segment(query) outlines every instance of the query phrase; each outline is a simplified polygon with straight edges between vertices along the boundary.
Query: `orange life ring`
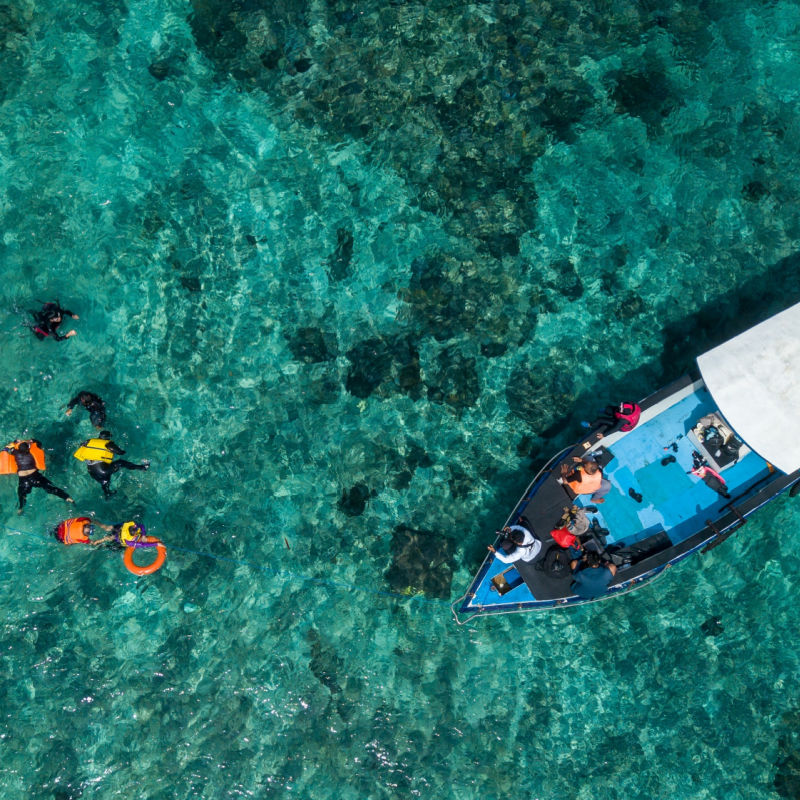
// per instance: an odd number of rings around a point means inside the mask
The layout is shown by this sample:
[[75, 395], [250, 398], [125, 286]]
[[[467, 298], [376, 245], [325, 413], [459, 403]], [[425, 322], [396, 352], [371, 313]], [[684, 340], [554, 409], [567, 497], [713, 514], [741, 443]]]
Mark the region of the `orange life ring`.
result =
[[145, 542], [156, 543], [156, 550], [157, 554], [155, 559], [151, 564], [144, 566], [138, 566], [133, 559], [135, 549], [152, 549], [146, 548], [126, 547], [124, 555], [124, 565], [130, 572], [137, 576], [143, 576], [152, 574], [159, 570], [163, 565], [166, 559], [167, 552], [165, 546], [156, 537], [144, 536], [142, 540]]

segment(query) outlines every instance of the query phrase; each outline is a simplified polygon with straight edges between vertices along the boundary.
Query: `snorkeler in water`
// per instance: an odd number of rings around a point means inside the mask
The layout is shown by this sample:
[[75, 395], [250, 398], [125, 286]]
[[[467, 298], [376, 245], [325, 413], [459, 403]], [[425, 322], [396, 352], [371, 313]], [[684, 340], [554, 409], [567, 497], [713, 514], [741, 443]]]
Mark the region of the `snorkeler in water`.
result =
[[79, 319], [78, 315], [60, 306], [60, 302], [45, 302], [40, 311], [30, 311], [34, 319], [34, 323], [31, 327], [35, 336], [39, 339], [52, 338], [58, 341], [74, 336], [78, 333], [73, 329], [63, 335], [59, 334], [57, 329], [63, 320], [64, 316], [68, 316], [75, 320]]
[[101, 484], [106, 500], [116, 492], [110, 489], [110, 479], [119, 469], [138, 470], [147, 470], [151, 463], [145, 459], [140, 465], [123, 459], [113, 460], [113, 455], [124, 455], [125, 451], [113, 442], [109, 431], [104, 430], [99, 433], [98, 438], [93, 438], [84, 442], [74, 454], [75, 458], [86, 463], [89, 475]]
[[97, 522], [88, 517], [78, 517], [62, 521], [58, 526], [51, 531], [52, 535], [59, 541], [66, 545], [83, 544], [91, 546], [97, 546], [117, 540], [115, 536], [105, 536], [98, 539], [90, 539], [91, 535], [94, 531], [95, 526], [109, 532], [113, 530], [112, 526]]
[[66, 412], [67, 416], [71, 415], [74, 407], [78, 405], [83, 407], [89, 412], [91, 424], [98, 429], [102, 428], [106, 419], [105, 402], [97, 395], [91, 392], [85, 391], [81, 391], [68, 402]]

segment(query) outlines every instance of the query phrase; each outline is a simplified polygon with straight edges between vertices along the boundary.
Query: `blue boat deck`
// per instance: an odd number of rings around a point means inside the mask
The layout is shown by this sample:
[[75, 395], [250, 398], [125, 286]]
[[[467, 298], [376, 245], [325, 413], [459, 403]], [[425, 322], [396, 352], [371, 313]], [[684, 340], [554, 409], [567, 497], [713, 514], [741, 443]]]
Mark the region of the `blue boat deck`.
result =
[[[697, 477], [689, 474], [692, 468], [692, 453], [696, 448], [687, 435], [698, 419], [716, 410], [713, 399], [705, 388], [701, 388], [617, 440], [608, 448], [614, 457], [604, 468], [604, 475], [613, 485], [597, 515], [601, 525], [609, 531], [608, 544], [633, 544], [660, 530], [666, 531], [674, 545], [698, 531], [698, 518], [716, 517], [729, 501], [716, 493]], [[720, 472], [734, 497], [769, 474], [767, 462], [751, 450], [736, 463]], [[641, 504], [629, 495], [630, 488], [642, 496]], [[587, 496], [578, 498], [578, 504], [591, 504]], [[662, 464], [662, 460], [673, 455], [675, 462]]]

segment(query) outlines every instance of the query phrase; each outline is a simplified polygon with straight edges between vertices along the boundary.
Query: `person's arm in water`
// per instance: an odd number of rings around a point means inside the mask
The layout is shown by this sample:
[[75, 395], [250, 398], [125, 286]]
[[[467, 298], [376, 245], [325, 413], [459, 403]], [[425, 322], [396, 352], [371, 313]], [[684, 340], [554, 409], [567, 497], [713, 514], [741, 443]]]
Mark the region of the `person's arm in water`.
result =
[[[93, 546], [99, 545], [108, 542], [116, 541], [116, 537], [113, 535], [109, 536], [104, 536], [97, 540], [90, 541], [89, 543]], [[110, 533], [114, 530], [113, 526], [103, 524], [98, 522], [94, 522], [93, 525], [106, 531]]]
[[73, 411], [75, 406], [80, 403], [81, 393], [72, 398], [67, 405], [66, 415], [69, 416], [71, 415]]
[[122, 449], [112, 441], [110, 441], [106, 444], [106, 448], [113, 453], [117, 455], [123, 455], [127, 452]]
[[67, 309], [61, 307], [58, 303], [56, 309], [57, 318], [52, 317], [49, 321], [51, 330], [51, 335], [58, 341], [77, 335], [77, 332], [73, 329], [62, 335], [58, 333], [56, 329], [62, 322], [64, 317], [68, 316], [75, 320], [79, 319], [78, 315]]
[[77, 331], [73, 329], [62, 335], [58, 333], [57, 326], [60, 322], [58, 323], [48, 323], [46, 329], [40, 325], [39, 327], [46, 331], [47, 334], [57, 341], [61, 341], [71, 337], [77, 335]]

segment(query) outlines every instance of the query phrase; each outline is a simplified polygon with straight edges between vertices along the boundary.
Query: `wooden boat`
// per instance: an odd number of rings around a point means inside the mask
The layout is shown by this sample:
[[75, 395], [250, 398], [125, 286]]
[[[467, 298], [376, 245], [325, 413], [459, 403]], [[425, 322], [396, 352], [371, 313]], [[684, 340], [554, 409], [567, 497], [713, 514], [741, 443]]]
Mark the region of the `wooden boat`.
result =
[[[477, 616], [568, 607], [621, 595], [646, 585], [667, 569], [695, 553], [716, 547], [745, 523], [750, 515], [788, 489], [792, 495], [800, 493], [800, 307], [799, 303], [698, 357], [699, 379], [686, 376], [641, 401], [639, 423], [629, 432], [618, 431], [599, 437], [603, 429], [591, 431], [584, 440], [554, 455], [534, 478], [506, 521], [506, 526], [521, 524], [541, 542], [541, 549], [533, 561], [516, 560], [510, 566], [489, 552], [464, 596], [453, 604], [454, 617], [459, 624]], [[559, 528], [565, 511], [572, 508], [591, 525], [581, 537], [585, 553], [593, 550], [617, 570], [600, 595], [590, 598], [577, 596], [572, 589], [574, 576], [550, 531]], [[589, 495], [576, 495], [563, 480], [562, 467], [588, 456], [599, 464], [612, 487], [601, 503], [593, 504]], [[727, 485], [726, 498], [698, 477], [698, 463], [708, 465]], [[493, 547], [500, 548], [499, 534]]]

